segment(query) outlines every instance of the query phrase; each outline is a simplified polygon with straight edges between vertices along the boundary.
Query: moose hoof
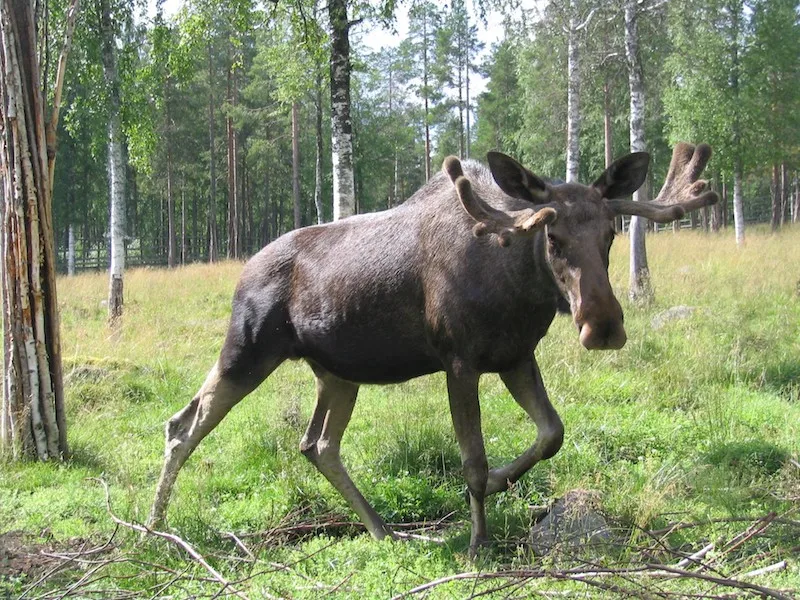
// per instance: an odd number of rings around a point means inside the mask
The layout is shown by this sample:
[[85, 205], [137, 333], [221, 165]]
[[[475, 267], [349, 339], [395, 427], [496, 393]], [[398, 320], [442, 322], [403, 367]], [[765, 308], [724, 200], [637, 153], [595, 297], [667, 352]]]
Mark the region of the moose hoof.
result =
[[486, 555], [488, 553], [489, 545], [489, 540], [486, 538], [481, 537], [481, 538], [471, 540], [468, 553], [468, 557], [471, 561], [475, 561]]

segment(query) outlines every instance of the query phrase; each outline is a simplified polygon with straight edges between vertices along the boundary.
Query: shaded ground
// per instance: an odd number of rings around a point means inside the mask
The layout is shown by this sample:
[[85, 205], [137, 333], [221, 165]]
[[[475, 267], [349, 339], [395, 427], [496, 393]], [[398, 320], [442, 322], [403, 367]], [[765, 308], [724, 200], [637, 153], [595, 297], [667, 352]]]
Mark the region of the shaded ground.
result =
[[20, 531], [11, 531], [0, 535], [0, 580], [14, 578], [24, 575], [31, 576], [43, 571], [52, 559], [42, 554], [42, 550], [49, 552], [53, 550], [49, 545], [34, 541], [30, 535]]

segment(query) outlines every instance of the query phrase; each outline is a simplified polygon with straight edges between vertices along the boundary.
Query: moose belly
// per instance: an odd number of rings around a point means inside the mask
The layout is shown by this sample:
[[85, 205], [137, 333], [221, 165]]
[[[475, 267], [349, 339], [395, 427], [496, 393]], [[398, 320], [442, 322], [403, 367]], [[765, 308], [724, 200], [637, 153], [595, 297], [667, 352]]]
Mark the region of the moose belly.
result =
[[337, 319], [311, 318], [295, 324], [297, 344], [296, 357], [310, 359], [340, 378], [359, 383], [396, 383], [441, 370], [443, 365], [427, 346], [422, 329], [411, 326], [402, 327], [390, 320], [352, 319]]

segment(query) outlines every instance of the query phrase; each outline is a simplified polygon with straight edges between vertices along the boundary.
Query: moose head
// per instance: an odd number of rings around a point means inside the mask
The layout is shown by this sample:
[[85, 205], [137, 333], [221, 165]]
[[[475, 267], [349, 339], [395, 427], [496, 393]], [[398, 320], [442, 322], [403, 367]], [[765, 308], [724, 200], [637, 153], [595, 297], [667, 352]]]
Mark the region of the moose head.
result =
[[614, 294], [608, 278], [609, 253], [616, 234], [612, 220], [619, 215], [639, 215], [660, 223], [672, 222], [683, 217], [684, 213], [715, 203], [719, 196], [709, 189], [707, 181], [697, 179], [711, 156], [711, 146], [682, 143], [675, 147], [667, 178], [656, 200], [648, 202], [636, 202], [625, 199], [639, 189], [646, 179], [650, 160], [649, 154], [642, 152], [629, 154], [612, 163], [595, 182], [588, 186], [576, 183], [550, 184], [507, 155], [497, 152], [488, 153], [489, 167], [498, 187], [509, 196], [530, 202], [534, 207], [508, 213], [494, 208], [474, 193], [469, 179], [465, 177], [459, 160], [453, 156], [446, 159], [443, 168], [454, 184], [463, 207], [476, 222], [472, 232], [477, 236], [496, 234], [499, 245], [506, 246], [516, 237], [530, 236], [542, 230], [546, 234], [545, 257], [555, 283], [568, 303], [583, 346], [589, 349], [621, 349], [627, 340], [622, 309]]

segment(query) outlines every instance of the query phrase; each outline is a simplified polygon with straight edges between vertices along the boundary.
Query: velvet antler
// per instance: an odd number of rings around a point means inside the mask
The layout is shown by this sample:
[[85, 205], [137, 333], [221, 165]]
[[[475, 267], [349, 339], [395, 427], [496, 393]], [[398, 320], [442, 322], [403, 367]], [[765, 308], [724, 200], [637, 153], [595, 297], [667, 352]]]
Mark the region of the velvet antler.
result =
[[682, 218], [685, 213], [714, 204], [718, 201], [717, 193], [709, 189], [707, 181], [698, 179], [712, 154], [711, 147], [706, 144], [692, 145], [681, 141], [674, 149], [668, 173], [662, 188], [655, 200], [648, 202], [636, 202], [628, 200], [606, 200], [607, 204], [616, 215], [635, 215], [645, 217], [660, 223], [668, 223]]
[[443, 170], [449, 177], [456, 188], [457, 194], [465, 211], [477, 222], [473, 229], [473, 234], [477, 237], [492, 233], [497, 235], [499, 244], [504, 247], [509, 245], [513, 235], [531, 235], [546, 225], [554, 222], [557, 216], [556, 210], [549, 206], [538, 209], [526, 209], [507, 213], [492, 207], [473, 192], [471, 183], [464, 175], [460, 160], [454, 156], [448, 156], [443, 162]]

